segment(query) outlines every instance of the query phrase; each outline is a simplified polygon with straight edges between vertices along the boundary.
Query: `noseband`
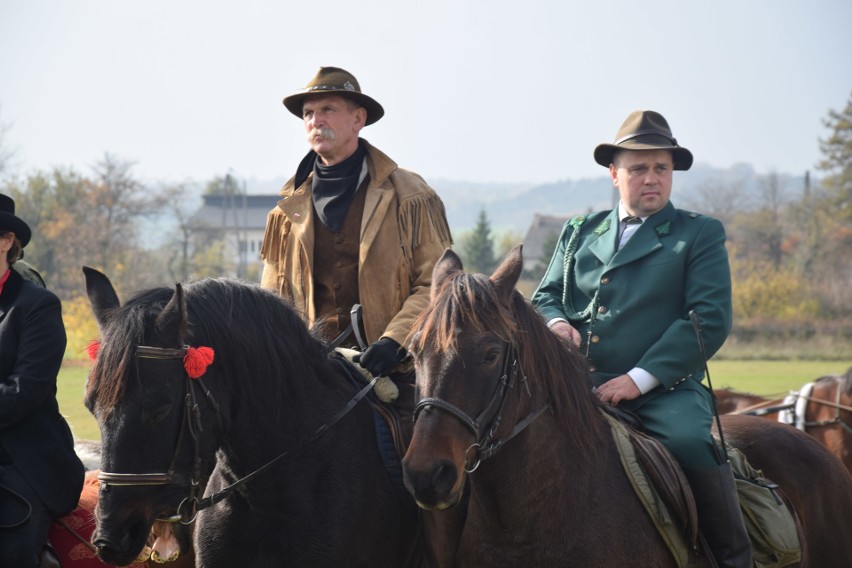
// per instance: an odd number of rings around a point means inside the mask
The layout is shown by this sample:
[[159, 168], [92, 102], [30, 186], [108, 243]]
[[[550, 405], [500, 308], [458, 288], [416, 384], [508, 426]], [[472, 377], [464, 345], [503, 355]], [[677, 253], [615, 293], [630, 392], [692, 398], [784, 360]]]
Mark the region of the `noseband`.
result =
[[[551, 407], [547, 404], [530, 414], [516, 425], [512, 432], [504, 439], [495, 439], [495, 435], [502, 421], [502, 416], [510, 391], [514, 388], [516, 379], [519, 375], [529, 397], [532, 397], [526, 377], [520, 367], [516, 348], [507, 341], [504, 349], [502, 369], [494, 391], [485, 407], [475, 419], [453, 404], [439, 397], [429, 397], [421, 399], [415, 406], [414, 417], [415, 422], [421, 412], [428, 407], [434, 407], [448, 413], [464, 425], [472, 434], [475, 441], [465, 452], [465, 471], [470, 474], [477, 469], [482, 461], [495, 455], [504, 444], [513, 438], [527, 427], [545, 411]], [[482, 425], [491, 413], [494, 406], [498, 407], [487, 427], [483, 429]], [[473, 459], [469, 459], [472, 451]]]

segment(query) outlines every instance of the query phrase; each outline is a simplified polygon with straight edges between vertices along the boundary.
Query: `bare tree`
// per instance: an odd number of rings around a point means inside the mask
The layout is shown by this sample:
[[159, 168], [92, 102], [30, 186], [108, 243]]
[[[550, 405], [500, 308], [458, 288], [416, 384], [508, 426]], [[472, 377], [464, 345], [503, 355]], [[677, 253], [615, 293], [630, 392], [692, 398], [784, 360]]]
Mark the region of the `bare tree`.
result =
[[745, 193], [745, 182], [741, 179], [729, 182], [719, 179], [709, 179], [696, 188], [694, 194], [688, 195], [683, 198], [686, 208], [715, 217], [721, 221], [726, 227], [731, 223], [738, 212], [742, 210]]
[[761, 207], [757, 217], [760, 222], [758, 225], [759, 233], [765, 244], [768, 257], [771, 263], [776, 269], [780, 267], [782, 262], [782, 245], [785, 234], [785, 229], [782, 218], [784, 212], [784, 208], [787, 203], [785, 186], [781, 181], [777, 172], [773, 170], [761, 179]]
[[188, 281], [193, 273], [192, 259], [193, 251], [192, 243], [193, 231], [190, 221], [193, 211], [193, 205], [196, 199], [187, 189], [186, 184], [176, 184], [163, 188], [163, 194], [165, 198], [167, 212], [175, 220], [176, 224], [172, 235], [165, 246], [168, 250], [167, 269], [171, 278], [176, 281]]

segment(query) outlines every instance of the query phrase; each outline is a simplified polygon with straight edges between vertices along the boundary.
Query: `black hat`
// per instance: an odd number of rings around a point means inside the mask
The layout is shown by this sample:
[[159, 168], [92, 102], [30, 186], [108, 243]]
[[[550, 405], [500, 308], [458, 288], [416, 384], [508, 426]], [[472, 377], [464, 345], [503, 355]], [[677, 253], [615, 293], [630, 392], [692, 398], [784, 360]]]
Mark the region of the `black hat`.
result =
[[594, 157], [596, 162], [605, 167], [609, 167], [615, 153], [620, 150], [656, 150], [663, 149], [672, 151], [674, 166], [674, 170], [687, 170], [692, 166], [693, 156], [689, 150], [678, 145], [665, 118], [660, 114], [654, 111], [634, 111], [626, 119], [617, 133], [613, 144], [600, 144], [595, 148]]
[[11, 231], [21, 243], [22, 248], [26, 246], [30, 240], [31, 236], [31, 231], [29, 226], [21, 219], [15, 215], [15, 204], [12, 198], [0, 193], [0, 231]]
[[362, 93], [357, 79], [350, 73], [340, 68], [332, 67], [321, 67], [305, 88], [297, 93], [284, 98], [283, 103], [288, 110], [299, 118], [303, 117], [303, 103], [307, 97], [321, 95], [336, 95], [351, 99], [367, 110], [367, 116], [365, 126], [376, 122], [384, 115], [384, 109], [377, 101]]

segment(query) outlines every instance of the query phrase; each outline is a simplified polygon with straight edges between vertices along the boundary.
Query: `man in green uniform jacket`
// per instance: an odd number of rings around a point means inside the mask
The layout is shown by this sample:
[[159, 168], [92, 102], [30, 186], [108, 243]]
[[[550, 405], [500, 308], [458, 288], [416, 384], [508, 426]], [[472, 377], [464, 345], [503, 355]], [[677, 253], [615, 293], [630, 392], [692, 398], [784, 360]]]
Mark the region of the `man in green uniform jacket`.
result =
[[702, 383], [704, 360], [688, 314], [693, 310], [699, 316], [708, 357], [720, 348], [730, 331], [732, 320], [730, 272], [723, 225], [714, 218], [677, 209], [669, 201], [674, 170], [687, 170], [692, 165], [692, 153], [677, 144], [663, 115], [652, 111], [636, 111], [628, 116], [611, 144], [599, 144], [594, 154], [597, 163], [607, 168], [620, 195], [619, 207], [611, 211], [576, 217], [566, 223], [548, 269], [532, 299], [554, 332], [587, 355], [591, 383], [601, 401], [627, 409], [641, 417], [645, 430], [665, 445], [684, 468], [696, 498], [702, 530], [720, 566], [751, 566], [751, 550], [736, 496], [730, 464], [722, 462], [710, 434], [713, 413], [711, 393]]

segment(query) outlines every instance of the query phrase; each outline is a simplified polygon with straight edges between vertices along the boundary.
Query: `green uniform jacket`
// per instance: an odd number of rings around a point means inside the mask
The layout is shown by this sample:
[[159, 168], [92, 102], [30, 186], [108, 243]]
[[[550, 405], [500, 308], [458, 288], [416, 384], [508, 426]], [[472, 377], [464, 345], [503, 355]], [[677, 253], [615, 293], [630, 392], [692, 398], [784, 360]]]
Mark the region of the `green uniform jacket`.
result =
[[[732, 322], [730, 271], [723, 225], [715, 218], [676, 209], [670, 202], [665, 208], [647, 219], [620, 251], [615, 252], [618, 227], [617, 210], [576, 218], [566, 223], [551, 262], [532, 300], [546, 320], [562, 316], [582, 334], [584, 352], [588, 349], [589, 369], [592, 382], [598, 385], [635, 367], [643, 368], [657, 378], [665, 389], [673, 389], [688, 377], [700, 382], [703, 377], [704, 362], [688, 314], [694, 309], [700, 317], [707, 357], [714, 355], [728, 336]], [[575, 254], [566, 272], [566, 253], [576, 227]], [[665, 392], [659, 387], [651, 393]]]

